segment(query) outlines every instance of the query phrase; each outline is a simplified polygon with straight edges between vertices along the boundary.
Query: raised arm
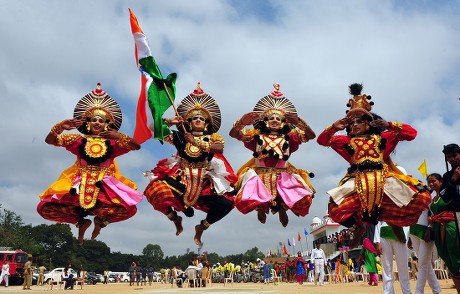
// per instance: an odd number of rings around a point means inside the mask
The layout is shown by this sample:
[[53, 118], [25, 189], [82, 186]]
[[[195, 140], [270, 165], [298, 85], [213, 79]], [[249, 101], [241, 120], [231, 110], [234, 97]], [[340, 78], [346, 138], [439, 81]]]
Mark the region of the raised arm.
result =
[[58, 143], [58, 136], [65, 130], [70, 130], [75, 129], [81, 126], [84, 120], [80, 119], [67, 119], [56, 124], [52, 127], [49, 133], [45, 139], [45, 143], [52, 145], [57, 145]]

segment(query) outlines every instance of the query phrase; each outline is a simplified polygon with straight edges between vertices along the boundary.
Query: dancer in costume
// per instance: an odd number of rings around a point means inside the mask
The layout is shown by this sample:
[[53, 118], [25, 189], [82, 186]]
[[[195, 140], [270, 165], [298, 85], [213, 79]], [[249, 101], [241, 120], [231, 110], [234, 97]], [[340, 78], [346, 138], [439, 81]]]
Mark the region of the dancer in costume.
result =
[[144, 194], [155, 210], [162, 212], [175, 224], [177, 236], [183, 231], [182, 218], [176, 212], [182, 212], [189, 217], [194, 215], [194, 208], [204, 211], [208, 215], [195, 228], [194, 240], [198, 247], [202, 245], [201, 237], [204, 230], [227, 215], [233, 208], [233, 196], [228, 193], [233, 191], [231, 184], [237, 181], [232, 169], [223, 155], [224, 143], [222, 137], [216, 132], [220, 129], [221, 119], [220, 110], [214, 99], [203, 91], [198, 83], [197, 88], [189, 95], [182, 100], [177, 109], [179, 115], [169, 119], [165, 119], [165, 123], [169, 126], [176, 125], [178, 129], [165, 137], [165, 141], [174, 145], [177, 150], [177, 154], [174, 158], [161, 160], [152, 171], [153, 175], [152, 180], [146, 188]]
[[[45, 142], [52, 145], [65, 148], [70, 152], [77, 156], [76, 163], [61, 174], [60, 178], [41, 194], [37, 210], [43, 218], [57, 222], [74, 223], [79, 228], [78, 235], [78, 241], [82, 246], [85, 232], [91, 224], [91, 220], [84, 218], [89, 215], [94, 215], [94, 228], [91, 239], [95, 239], [99, 234], [101, 229], [111, 223], [125, 220], [133, 216], [137, 210], [136, 206], [142, 199], [142, 194], [136, 191], [136, 184], [120, 175], [115, 158], [130, 151], [140, 149], [140, 145], [127, 135], [118, 132], [122, 122], [122, 114], [119, 105], [104, 91], [98, 82], [97, 88], [86, 95], [77, 103], [74, 113], [74, 118], [62, 121], [53, 126], [46, 138]], [[65, 130], [73, 130], [77, 129], [84, 135], [76, 134], [60, 134]]]
[[[314, 194], [314, 190], [308, 179], [308, 175], [314, 176], [307, 171], [296, 168], [288, 162], [290, 155], [298, 149], [299, 145], [315, 138], [315, 134], [308, 124], [302, 119], [298, 117], [295, 107], [279, 90], [279, 84], [274, 84], [275, 90], [270, 94], [262, 98], [256, 105], [253, 111], [242, 116], [239, 120], [235, 121], [234, 125], [230, 132], [230, 136], [243, 142], [245, 147], [253, 151], [254, 158], [247, 162], [238, 172], [239, 179], [237, 184], [238, 192], [234, 203], [238, 210], [244, 214], [256, 210], [259, 221], [264, 224], [270, 209], [273, 214], [278, 213], [281, 224], [286, 227], [289, 221], [287, 213], [289, 209], [297, 216], [304, 216], [308, 213]], [[254, 129], [243, 129], [250, 124], [254, 125]]]
[[[353, 84], [348, 87], [353, 97], [347, 105], [352, 108], [344, 118], [338, 120], [328, 127], [318, 136], [317, 141], [320, 145], [332, 148], [351, 165], [338, 187], [326, 192], [331, 196], [328, 209], [330, 217], [335, 221], [349, 228], [354, 232], [354, 237], [350, 245], [356, 247], [365, 231], [363, 224], [375, 223], [379, 220], [386, 221], [389, 225], [400, 226], [409, 226], [416, 223], [422, 211], [426, 209], [431, 201], [430, 193], [421, 182], [409, 176], [405, 175], [395, 167], [390, 156], [400, 141], [412, 140], [416, 137], [417, 131], [409, 125], [396, 122], [387, 122], [379, 116], [369, 112], [372, 104], [367, 101], [371, 96], [361, 95], [362, 84]], [[337, 131], [347, 130], [347, 135], [336, 135]]]

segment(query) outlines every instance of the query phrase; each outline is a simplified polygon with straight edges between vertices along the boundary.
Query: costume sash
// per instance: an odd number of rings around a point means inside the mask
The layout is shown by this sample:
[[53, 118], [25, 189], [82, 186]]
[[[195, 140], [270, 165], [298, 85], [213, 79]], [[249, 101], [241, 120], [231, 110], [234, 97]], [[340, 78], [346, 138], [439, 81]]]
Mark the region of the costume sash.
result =
[[80, 205], [83, 209], [90, 209], [94, 207], [96, 203], [100, 188], [96, 186], [96, 183], [101, 181], [105, 175], [105, 171], [99, 171], [96, 170], [92, 171], [82, 171], [81, 175], [82, 177], [81, 182], [79, 199]]
[[376, 206], [380, 206], [383, 198], [384, 190], [385, 173], [384, 170], [375, 170], [373, 171], [364, 171], [366, 172], [357, 171], [355, 174], [355, 187], [357, 192], [360, 197], [362, 210], [367, 211], [370, 215]]
[[206, 168], [196, 168], [186, 167], [182, 169], [186, 180], [186, 190], [184, 196], [184, 203], [186, 207], [190, 207], [194, 205], [198, 199], [201, 193], [204, 180], [204, 176], [206, 172]]

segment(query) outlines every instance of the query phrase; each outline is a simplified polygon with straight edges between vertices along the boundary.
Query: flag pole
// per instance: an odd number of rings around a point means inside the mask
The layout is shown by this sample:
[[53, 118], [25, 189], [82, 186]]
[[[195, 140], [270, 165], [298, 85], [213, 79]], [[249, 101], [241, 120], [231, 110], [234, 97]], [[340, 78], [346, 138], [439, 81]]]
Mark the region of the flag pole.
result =
[[[180, 116], [174, 103], [174, 102], [171, 97], [168, 89], [164, 81], [162, 81], [163, 85], [164, 88], [170, 102], [173, 108], [176, 115], [176, 116], [180, 117]], [[185, 127], [183, 123], [181, 123], [182, 128], [185, 134], [186, 130]]]

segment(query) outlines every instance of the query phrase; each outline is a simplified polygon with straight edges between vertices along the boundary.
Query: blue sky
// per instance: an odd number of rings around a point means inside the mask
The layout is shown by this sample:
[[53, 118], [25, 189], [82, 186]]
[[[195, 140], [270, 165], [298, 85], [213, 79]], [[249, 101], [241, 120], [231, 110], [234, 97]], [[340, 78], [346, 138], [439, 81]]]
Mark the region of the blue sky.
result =
[[[122, 132], [133, 135], [140, 77], [135, 65], [133, 40], [130, 29], [128, 7], [132, 8], [150, 42], [153, 54], [165, 75], [177, 71], [177, 103], [201, 82], [202, 88], [217, 100], [222, 110], [223, 123], [220, 132], [226, 141], [225, 152], [235, 170], [251, 157], [251, 151], [245, 150], [241, 143], [227, 136], [233, 121], [250, 111], [258, 100], [272, 91], [272, 83], [280, 83], [282, 93], [296, 105], [300, 116], [307, 120], [317, 135], [327, 126], [345, 114], [349, 83], [360, 82], [364, 84], [364, 93], [372, 95], [375, 105], [373, 110], [387, 120], [408, 123], [418, 129], [418, 136], [413, 142], [401, 142], [393, 156], [394, 161], [404, 166], [408, 172], [420, 178], [417, 168], [425, 158], [430, 172], [445, 172], [442, 145], [459, 141], [460, 53], [459, 1], [225, 1], [80, 1], [1, 1], [0, 10], [0, 69], [0, 112], [2, 121], [1, 136], [0, 202], [4, 208], [18, 212], [26, 222], [35, 225], [49, 222], [41, 218], [36, 211], [38, 196], [75, 159], [69, 152], [44, 144], [44, 138], [55, 123], [72, 116], [75, 104], [99, 82], [107, 92], [119, 102], [123, 110]], [[336, 185], [345, 172], [347, 164], [331, 150], [311, 141], [301, 147], [290, 159], [298, 167], [313, 171], [317, 176], [311, 181], [317, 191], [309, 216], [301, 219], [290, 214], [290, 224], [286, 229], [280, 225], [276, 216], [269, 216], [267, 223], [261, 226], [254, 214], [243, 215], [235, 210], [204, 233], [205, 249], [223, 254], [239, 253], [255, 246], [265, 251], [309, 228], [313, 216], [322, 217], [326, 212], [328, 199], [324, 193]], [[137, 254], [149, 243], [161, 245], [167, 255], [182, 254], [188, 248], [196, 250], [193, 240], [193, 227], [205, 216], [200, 213], [184, 222], [185, 232], [177, 238], [171, 223], [144, 200], [138, 207], [138, 213], [128, 221], [110, 225], [99, 237], [115, 251]], [[139, 151], [130, 153], [120, 158], [119, 163], [122, 173], [136, 182], [142, 192], [148, 183], [141, 171], [152, 169], [159, 159], [169, 156], [175, 150], [170, 146], [148, 140]]]

